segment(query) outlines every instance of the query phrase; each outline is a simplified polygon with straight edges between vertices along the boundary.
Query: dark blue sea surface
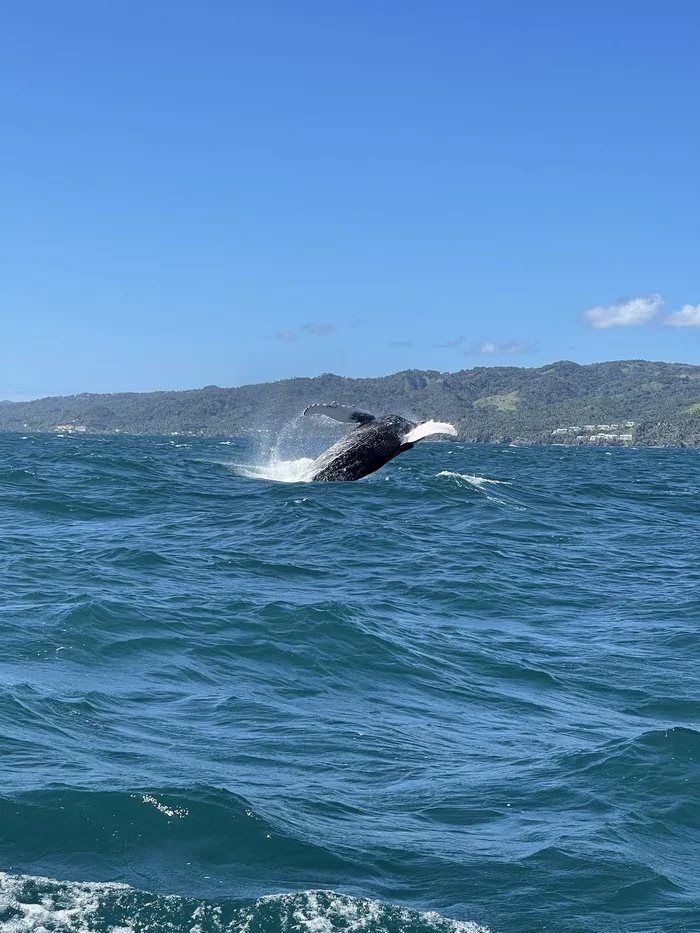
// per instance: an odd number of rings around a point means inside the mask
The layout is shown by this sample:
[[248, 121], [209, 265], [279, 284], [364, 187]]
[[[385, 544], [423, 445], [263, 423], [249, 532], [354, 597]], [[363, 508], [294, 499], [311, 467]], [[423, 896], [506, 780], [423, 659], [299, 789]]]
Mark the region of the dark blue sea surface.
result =
[[271, 482], [303, 475], [303, 461], [254, 463], [258, 454], [243, 442], [216, 439], [4, 435], [0, 445], [0, 931], [55, 931], [235, 933], [416, 933], [488, 930], [495, 933], [699, 933], [700, 917], [700, 453], [696, 451], [422, 444], [360, 483]]

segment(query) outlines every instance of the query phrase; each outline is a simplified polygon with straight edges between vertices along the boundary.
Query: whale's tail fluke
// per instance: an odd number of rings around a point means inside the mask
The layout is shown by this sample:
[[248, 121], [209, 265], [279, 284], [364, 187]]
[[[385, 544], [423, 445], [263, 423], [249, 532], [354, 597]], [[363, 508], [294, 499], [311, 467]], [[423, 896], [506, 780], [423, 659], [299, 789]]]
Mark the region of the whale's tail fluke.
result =
[[307, 407], [304, 412], [304, 415], [313, 414], [320, 414], [343, 423], [356, 423], [361, 425], [370, 423], [376, 419], [373, 414], [348, 406], [342, 406], [335, 402], [327, 404], [314, 404]]
[[412, 429], [404, 436], [404, 443], [409, 444], [415, 443], [427, 437], [438, 434], [457, 436], [458, 432], [451, 424], [431, 421], [423, 423]]

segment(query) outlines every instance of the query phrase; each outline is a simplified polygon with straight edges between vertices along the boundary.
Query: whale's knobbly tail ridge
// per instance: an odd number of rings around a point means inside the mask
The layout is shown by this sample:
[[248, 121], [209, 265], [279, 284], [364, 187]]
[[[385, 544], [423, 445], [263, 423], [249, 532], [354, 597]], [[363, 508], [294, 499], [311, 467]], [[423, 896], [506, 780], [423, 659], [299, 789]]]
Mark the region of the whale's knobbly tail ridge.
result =
[[444, 435], [457, 436], [458, 433], [454, 426], [448, 423], [429, 421], [417, 426], [409, 431], [404, 438], [404, 442], [412, 444], [417, 442], [429, 436], [440, 434]]

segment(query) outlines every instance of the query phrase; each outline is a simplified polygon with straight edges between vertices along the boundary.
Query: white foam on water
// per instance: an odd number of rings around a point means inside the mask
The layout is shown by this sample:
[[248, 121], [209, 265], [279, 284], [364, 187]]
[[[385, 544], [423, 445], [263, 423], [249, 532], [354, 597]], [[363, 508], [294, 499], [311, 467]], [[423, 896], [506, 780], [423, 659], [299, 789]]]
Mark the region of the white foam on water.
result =
[[[105, 894], [130, 890], [128, 886], [116, 883], [105, 883], [63, 884], [51, 879], [16, 875], [0, 872], [0, 913], [8, 917], [2, 921], [2, 933], [78, 933], [87, 933], [93, 929], [91, 922], [100, 904], [100, 897]], [[110, 933], [123, 933], [124, 928], [110, 927]]]
[[[512, 486], [512, 482], [492, 479], [472, 474], [463, 474], [451, 471], [442, 471], [436, 475], [438, 478], [443, 477], [451, 479], [455, 481], [460, 485], [465, 483], [483, 493], [488, 500], [496, 502], [503, 505], [512, 505], [501, 498], [494, 495], [489, 494], [487, 487], [491, 485], [500, 486]], [[510, 506], [521, 511], [525, 510], [518, 506]]]
[[451, 471], [442, 471], [436, 475], [439, 477], [449, 477], [463, 480], [476, 488], [481, 489], [487, 484], [511, 486], [513, 482], [497, 480], [470, 474], [462, 474]]
[[[169, 817], [186, 818], [189, 814], [189, 810], [186, 808], [171, 808], [157, 800], [158, 799], [150, 795], [140, 795], [143, 803], [152, 805], [155, 809]], [[136, 797], [138, 795], [131, 795], [132, 797]]]
[[347, 896], [328, 891], [307, 891], [299, 894], [275, 895], [262, 898], [256, 903], [261, 904], [274, 902], [292, 919], [288, 929], [297, 933], [335, 933], [339, 930], [349, 933], [359, 933], [366, 930], [377, 931], [387, 927], [394, 929], [409, 929], [418, 925], [424, 929], [441, 933], [490, 933], [486, 928], [467, 921], [458, 921], [446, 918], [435, 912], [420, 912], [370, 899]]
[[[269, 895], [259, 898], [255, 903], [240, 908], [229, 922], [223, 921], [221, 909], [215, 902], [186, 900], [191, 914], [188, 921], [181, 913], [182, 900], [176, 895], [152, 895], [122, 883], [62, 882], [50, 878], [15, 875], [0, 871], [0, 914], [3, 918], [0, 928], [5, 933], [102, 933], [155, 933], [168, 924], [168, 904], [172, 905], [183, 933], [250, 933], [266, 922], [287, 933], [334, 933], [339, 930], [349, 933], [379, 933], [384, 929], [414, 929], [423, 933], [489, 933], [488, 929], [472, 922], [452, 920], [432, 911], [422, 912], [366, 898], [348, 896], [325, 890]], [[109, 923], [109, 909], [118, 901], [121, 915], [118, 923]]]

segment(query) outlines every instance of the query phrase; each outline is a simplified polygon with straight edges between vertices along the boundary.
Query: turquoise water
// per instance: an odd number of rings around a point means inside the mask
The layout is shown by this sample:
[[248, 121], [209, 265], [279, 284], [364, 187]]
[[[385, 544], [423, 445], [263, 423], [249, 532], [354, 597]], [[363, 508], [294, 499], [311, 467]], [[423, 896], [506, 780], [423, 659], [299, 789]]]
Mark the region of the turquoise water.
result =
[[478, 924], [494, 933], [682, 933], [700, 928], [700, 452], [506, 447], [421, 444], [363, 482], [336, 485], [269, 481], [303, 475], [302, 460], [249, 467], [256, 454], [241, 443], [213, 439], [4, 436], [0, 438], [0, 925], [2, 931], [250, 931], [473, 932]]

